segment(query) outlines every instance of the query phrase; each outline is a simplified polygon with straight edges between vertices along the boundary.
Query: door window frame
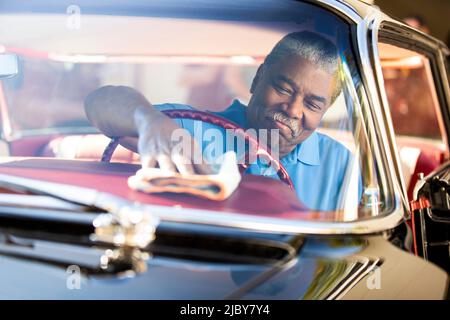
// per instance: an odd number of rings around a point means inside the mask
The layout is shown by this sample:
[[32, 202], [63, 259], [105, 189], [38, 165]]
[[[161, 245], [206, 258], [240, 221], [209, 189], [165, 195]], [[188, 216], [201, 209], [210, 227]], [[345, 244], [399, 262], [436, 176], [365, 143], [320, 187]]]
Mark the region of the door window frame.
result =
[[[378, 49], [378, 43], [381, 42], [419, 53], [426, 57], [429, 61], [438, 103], [439, 103], [440, 112], [437, 116], [441, 118], [444, 129], [442, 140], [448, 151], [450, 148], [449, 142], [450, 132], [450, 97], [448, 83], [447, 72], [445, 66], [445, 55], [448, 54], [448, 50], [443, 43], [427, 35], [394, 20], [380, 20], [373, 24], [369, 34], [371, 46], [371, 58], [378, 88], [379, 99], [382, 107], [384, 121], [391, 141], [395, 142], [395, 132], [393, 125], [388, 101], [384, 85], [384, 81]], [[407, 199], [407, 189], [403, 177], [397, 145], [393, 142], [391, 149], [394, 159], [397, 177], [401, 183], [402, 190], [404, 198]]]

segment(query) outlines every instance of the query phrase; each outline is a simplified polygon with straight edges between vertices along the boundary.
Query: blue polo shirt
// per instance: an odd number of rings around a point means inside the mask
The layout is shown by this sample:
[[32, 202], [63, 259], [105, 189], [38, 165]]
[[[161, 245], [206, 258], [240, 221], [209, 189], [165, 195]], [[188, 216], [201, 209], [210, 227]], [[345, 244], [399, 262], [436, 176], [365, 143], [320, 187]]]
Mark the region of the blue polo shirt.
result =
[[[350, 151], [337, 141], [321, 133], [314, 132], [287, 155], [280, 159], [287, 171], [294, 185], [296, 193], [301, 202], [311, 209], [316, 210], [335, 210], [343, 208], [341, 197], [346, 190], [344, 181], [351, 157]], [[220, 127], [198, 121], [186, 119], [176, 119], [177, 124], [186, 129], [195, 137], [202, 137], [200, 143], [204, 150], [213, 143], [227, 144], [217, 139], [204, 138], [203, 134], [209, 129], [214, 128], [224, 134], [225, 130]], [[243, 128], [247, 128], [246, 106], [235, 100], [230, 107], [223, 111], [214, 113], [237, 124]], [[278, 179], [276, 173], [271, 167], [257, 161], [248, 168], [247, 173], [256, 174]], [[154, 106], [159, 110], [182, 109], [196, 110], [190, 106], [179, 104], [162, 104]], [[361, 178], [359, 177], [358, 193], [361, 194]]]

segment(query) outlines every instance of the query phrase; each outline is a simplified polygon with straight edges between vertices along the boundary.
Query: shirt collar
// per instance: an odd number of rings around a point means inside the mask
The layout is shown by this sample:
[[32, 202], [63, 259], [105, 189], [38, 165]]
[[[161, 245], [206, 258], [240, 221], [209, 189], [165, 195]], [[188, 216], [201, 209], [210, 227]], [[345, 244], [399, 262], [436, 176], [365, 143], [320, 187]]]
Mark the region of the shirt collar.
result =
[[317, 132], [313, 132], [308, 138], [301, 143], [297, 145], [295, 149], [289, 154], [283, 158], [287, 163], [291, 163], [297, 160], [308, 165], [312, 165], [316, 166], [320, 164], [319, 141]]
[[241, 127], [243, 128], [247, 128], [246, 106], [239, 101], [239, 100], [235, 99], [229, 107], [223, 111], [214, 113], [225, 118], [237, 124]]

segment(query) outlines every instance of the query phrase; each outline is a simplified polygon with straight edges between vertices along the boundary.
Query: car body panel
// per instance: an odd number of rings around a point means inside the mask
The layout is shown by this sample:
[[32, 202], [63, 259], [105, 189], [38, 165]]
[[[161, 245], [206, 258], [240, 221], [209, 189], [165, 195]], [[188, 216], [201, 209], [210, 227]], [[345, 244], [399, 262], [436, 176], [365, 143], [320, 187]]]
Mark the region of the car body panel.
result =
[[[2, 287], [0, 293], [0, 299], [189, 299], [334, 299], [444, 299], [447, 293], [448, 281], [447, 274], [438, 268], [393, 246], [381, 237], [316, 238], [312, 237], [307, 239], [298, 256], [285, 264], [275, 272], [267, 274], [274, 266], [217, 263], [183, 260], [156, 256], [147, 262], [147, 272], [135, 275], [100, 275], [81, 274], [80, 289], [70, 288], [71, 275], [66, 264], [56, 265], [2, 256], [0, 262], [1, 269], [9, 272], [1, 272]], [[34, 290], [25, 290], [32, 282]], [[377, 275], [381, 278], [373, 280]]]

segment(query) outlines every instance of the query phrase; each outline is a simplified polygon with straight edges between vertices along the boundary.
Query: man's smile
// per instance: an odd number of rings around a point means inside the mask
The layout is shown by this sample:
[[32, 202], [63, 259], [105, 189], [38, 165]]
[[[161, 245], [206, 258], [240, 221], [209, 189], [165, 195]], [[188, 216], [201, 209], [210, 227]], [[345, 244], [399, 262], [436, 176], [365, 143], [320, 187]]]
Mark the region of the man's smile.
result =
[[300, 135], [302, 131], [301, 128], [293, 128], [294, 124], [292, 123], [287, 123], [284, 121], [273, 115], [268, 115], [270, 116], [266, 116], [266, 120], [270, 122], [270, 128], [277, 129], [279, 129], [280, 134], [284, 139], [289, 140], [290, 140]]
[[282, 122], [278, 120], [273, 120], [273, 121], [275, 125], [280, 131], [281, 134], [286, 138], [292, 138], [293, 134], [293, 131], [289, 126]]

